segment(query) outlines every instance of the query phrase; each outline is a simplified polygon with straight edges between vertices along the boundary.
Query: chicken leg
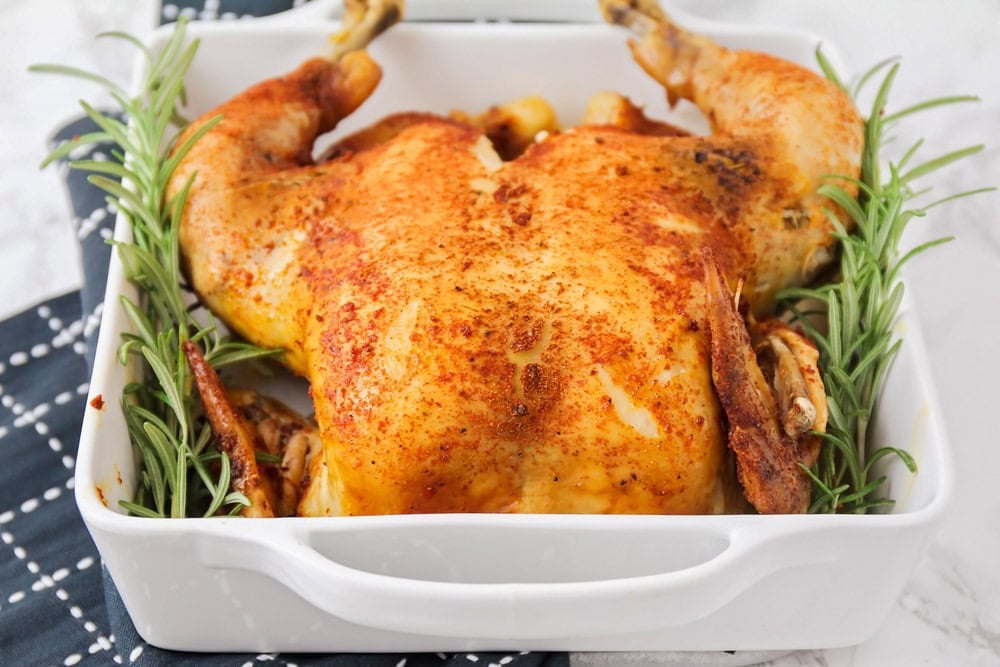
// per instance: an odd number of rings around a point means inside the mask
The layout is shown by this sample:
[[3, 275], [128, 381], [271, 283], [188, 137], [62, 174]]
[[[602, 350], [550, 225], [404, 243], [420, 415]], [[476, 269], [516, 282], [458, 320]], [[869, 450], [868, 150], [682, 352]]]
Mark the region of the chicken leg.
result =
[[[382, 73], [362, 47], [402, 17], [402, 0], [349, 1], [343, 30], [334, 35], [320, 57], [311, 59], [286, 76], [256, 86], [191, 124], [177, 141], [178, 145], [219, 114], [223, 120], [196, 143], [171, 178], [167, 193], [170, 198], [192, 181], [180, 236], [188, 272], [204, 303], [238, 333], [265, 346], [285, 348], [285, 362], [298, 373], [306, 373], [305, 354], [302, 345], [303, 312], [294, 305], [306, 302], [297, 268], [292, 263], [306, 237], [300, 220], [318, 207], [317, 196], [301, 187], [304, 182], [321, 178], [348, 179], [353, 168], [335, 163], [315, 166], [311, 156], [314, 138], [331, 130], [373, 93]], [[220, 215], [227, 223], [219, 226]]]
[[[704, 155], [709, 164], [718, 161], [720, 174], [732, 170], [763, 170], [775, 188], [771, 194], [784, 199], [779, 217], [766, 224], [757, 216], [745, 246], [755, 248], [754, 269], [743, 276], [747, 298], [754, 313], [760, 316], [773, 308], [775, 291], [787, 285], [810, 283], [835, 257], [827, 209], [846, 219], [828, 199], [816, 193], [822, 182], [834, 181], [853, 196], [858, 190], [852, 177], [859, 172], [864, 123], [849, 97], [837, 85], [795, 64], [758, 52], [726, 49], [706, 37], [688, 32], [671, 21], [654, 0], [599, 0], [600, 8], [608, 21], [629, 28], [638, 39], [629, 43], [636, 61], [664, 87], [671, 103], [689, 99], [706, 115], [712, 128], [712, 151]], [[731, 182], [740, 178], [741, 174], [729, 174]]]

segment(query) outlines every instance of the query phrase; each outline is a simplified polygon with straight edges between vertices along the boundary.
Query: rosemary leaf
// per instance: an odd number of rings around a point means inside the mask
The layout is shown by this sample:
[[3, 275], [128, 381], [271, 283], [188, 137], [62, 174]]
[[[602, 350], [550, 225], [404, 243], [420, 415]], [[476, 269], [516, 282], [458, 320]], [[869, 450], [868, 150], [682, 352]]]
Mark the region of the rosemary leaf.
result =
[[96, 83], [109, 90], [124, 93], [124, 90], [115, 83], [104, 77], [91, 72], [70, 66], [58, 64], [38, 64], [29, 66], [28, 70], [32, 72], [55, 74], [88, 80]]
[[183, 156], [220, 118], [212, 120], [177, 147], [172, 122], [181, 117], [178, 108], [185, 100], [184, 80], [197, 52], [198, 42], [186, 40], [186, 20], [179, 20], [163, 49], [157, 54], [127, 33], [106, 33], [102, 36], [126, 40], [142, 51], [149, 67], [135, 97], [106, 78], [71, 67], [41, 64], [31, 70], [75, 76], [106, 87], [128, 120], [124, 122], [81, 101], [82, 108], [100, 129], [56, 147], [42, 165], [65, 158], [79, 148], [110, 142], [118, 145], [110, 151], [118, 162], [86, 161], [70, 162], [71, 167], [89, 172], [88, 181], [107, 192], [107, 201], [118, 210], [131, 229], [132, 242], [113, 241], [126, 276], [138, 289], [141, 297], [137, 302], [122, 296], [119, 301], [133, 330], [123, 334], [117, 357], [121, 363], [139, 363], [146, 377], [141, 381], [128, 384], [123, 392], [121, 406], [139, 470], [134, 500], [119, 503], [131, 515], [146, 517], [234, 514], [250, 503], [244, 494], [230, 492], [231, 466], [227, 456], [208, 449], [212, 431], [200, 418], [189, 371], [180, 346], [186, 339], [206, 343], [216, 362], [227, 364], [273, 356], [281, 352], [230, 341], [220, 335], [212, 318], [207, 326], [201, 323], [182, 286], [179, 240], [179, 228], [189, 188], [185, 187], [171, 201], [165, 201], [166, 186]]
[[984, 145], [980, 144], [953, 151], [947, 154], [928, 161], [910, 170], [901, 176], [900, 180], [904, 183], [920, 178], [947, 165], [980, 152], [984, 149]]
[[136, 37], [126, 32], [118, 31], [106, 31], [96, 34], [97, 38], [112, 38], [121, 39], [128, 42], [144, 54], [148, 63], [152, 62], [155, 59], [152, 53], [144, 43]]
[[112, 141], [110, 137], [104, 132], [93, 132], [78, 136], [72, 140], [62, 143], [49, 154], [42, 162], [38, 168], [45, 168], [50, 164], [66, 157], [75, 150], [79, 148], [100, 144]]
[[888, 124], [917, 112], [941, 106], [964, 102], [980, 102], [979, 96], [965, 95], [942, 97], [929, 100], [911, 106], [883, 117], [883, 122]]
[[[889, 140], [885, 133], [887, 127], [915, 113], [955, 103], [973, 101], [978, 98], [962, 95], [934, 98], [886, 115], [885, 108], [900, 64], [892, 58], [870, 68], [850, 90], [856, 99], [867, 84], [882, 75], [865, 128], [860, 182], [841, 176], [832, 177], [818, 189], [855, 224], [849, 233], [831, 213], [832, 236], [842, 243], [838, 280], [822, 287], [789, 289], [778, 295], [793, 319], [818, 344], [820, 372], [828, 395], [828, 425], [819, 457], [808, 474], [815, 488], [809, 511], [863, 513], [872, 508], [894, 503], [884, 492], [887, 475], [872, 476], [893, 457], [915, 474], [917, 463], [905, 450], [890, 446], [874, 449], [868, 441], [868, 429], [886, 378], [903, 343], [895, 328], [904, 292], [899, 270], [916, 256], [951, 239], [943, 238], [923, 243], [902, 254], [899, 247], [909, 221], [924, 216], [929, 207], [993, 189], [983, 188], [949, 196], [923, 207], [912, 207], [911, 200], [925, 192], [911, 190], [911, 182], [981, 151], [982, 145], [959, 149], [910, 167], [924, 143], [921, 139], [907, 149], [898, 162], [884, 162], [880, 151]], [[807, 298], [825, 306], [826, 332], [814, 325], [796, 303]], [[844, 86], [825, 58], [820, 57], [820, 67], [836, 85]], [[856, 201], [841, 184], [855, 181], [860, 193]]]

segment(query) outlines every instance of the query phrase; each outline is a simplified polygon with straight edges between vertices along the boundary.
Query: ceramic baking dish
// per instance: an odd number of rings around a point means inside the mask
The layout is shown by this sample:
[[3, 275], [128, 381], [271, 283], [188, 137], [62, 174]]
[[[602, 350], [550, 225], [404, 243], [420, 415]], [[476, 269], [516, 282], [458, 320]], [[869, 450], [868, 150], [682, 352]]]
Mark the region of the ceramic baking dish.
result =
[[[82, 515], [141, 635], [155, 646], [194, 651], [433, 651], [486, 649], [647, 650], [795, 649], [851, 645], [872, 635], [898, 595], [931, 536], [950, 495], [952, 467], [916, 320], [907, 302], [899, 327], [906, 340], [889, 379], [873, 433], [875, 441], [908, 449], [921, 468], [913, 477], [898, 464], [890, 470], [891, 494], [899, 500], [891, 514], [867, 516], [562, 516], [458, 515], [283, 519], [211, 519], [155, 520], [125, 516], [117, 502], [131, 497], [137, 473], [117, 399], [131, 371], [117, 364], [115, 353], [126, 319], [116, 306], [105, 309], [90, 392], [105, 397], [105, 410], [87, 410], [76, 472], [76, 493]], [[346, 132], [396, 110], [473, 110], [538, 92], [551, 101], [565, 124], [573, 124], [591, 94], [608, 89], [630, 95], [653, 115], [689, 124], [697, 118], [688, 108], [669, 115], [662, 91], [630, 60], [624, 31], [601, 24], [589, 1], [551, 4], [549, 11], [592, 23], [441, 22], [397, 25], [370, 49], [386, 72], [378, 92], [337, 132]], [[200, 114], [253, 82], [287, 71], [318, 49], [335, 25], [315, 20], [190, 26], [203, 43], [188, 79], [189, 113]], [[730, 46], [760, 49], [813, 67], [816, 38], [808, 35], [681, 20]], [[495, 3], [414, 3], [410, 14], [429, 18], [433, 7], [488, 15]], [[135, 297], [115, 256], [111, 264], [106, 304], [118, 304], [120, 293]], [[528, 19], [554, 19], [535, 3], [515, 3]], [[302, 404], [302, 387], [290, 382], [278, 390], [288, 402]], [[166, 40], [161, 31], [149, 40], [154, 49]], [[115, 236], [129, 237], [120, 219]]]

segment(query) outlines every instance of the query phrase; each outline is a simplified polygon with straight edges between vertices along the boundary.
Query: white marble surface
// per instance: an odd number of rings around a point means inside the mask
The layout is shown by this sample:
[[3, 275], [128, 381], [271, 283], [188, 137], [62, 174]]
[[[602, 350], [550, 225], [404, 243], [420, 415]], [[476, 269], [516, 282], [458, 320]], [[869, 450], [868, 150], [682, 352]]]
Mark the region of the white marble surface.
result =
[[[872, 639], [855, 648], [802, 652], [779, 659], [774, 665], [880, 666], [885, 665], [1000, 665], [1000, 498], [993, 485], [1000, 467], [1000, 451], [992, 422], [1000, 395], [1000, 359], [992, 348], [1000, 339], [997, 288], [1000, 272], [1000, 195], [990, 193], [937, 210], [925, 221], [935, 235], [955, 235], [958, 240], [917, 260], [910, 275], [957, 464], [957, 486], [950, 514], [887, 620]], [[47, 134], [63, 120], [77, 113], [76, 99], [102, 100], [94, 86], [24, 72], [28, 64], [43, 61], [73, 63], [126, 82], [131, 59], [128, 50], [92, 39], [100, 29], [123, 29], [140, 33], [152, 25], [156, 8], [152, 0], [5, 0], [0, 6], [0, 44], [0, 318], [78, 285], [80, 278], [72, 226], [56, 172], [38, 172]], [[898, 106], [941, 94], [972, 93], [982, 96], [982, 103], [931, 112], [901, 132], [900, 146], [921, 135], [927, 139], [927, 155], [968, 144], [987, 143], [987, 151], [934, 178], [939, 194], [1000, 183], [1000, 5], [994, 0], [842, 0], [836, 4], [817, 0], [676, 0], [676, 5], [693, 13], [742, 22], [804, 28], [825, 36], [840, 49], [851, 71], [859, 71], [885, 57], [902, 55], [903, 67], [893, 97]]]

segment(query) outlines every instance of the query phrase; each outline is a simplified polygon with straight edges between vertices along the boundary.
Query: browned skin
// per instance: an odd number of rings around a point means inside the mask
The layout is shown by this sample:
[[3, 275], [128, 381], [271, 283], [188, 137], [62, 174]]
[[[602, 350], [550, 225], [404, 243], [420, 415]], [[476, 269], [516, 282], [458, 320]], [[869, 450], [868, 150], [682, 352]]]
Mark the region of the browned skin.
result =
[[256, 461], [255, 452], [256, 435], [253, 428], [233, 406], [227, 396], [226, 391], [214, 369], [208, 364], [197, 345], [190, 341], [185, 341], [182, 347], [191, 370], [207, 417], [214, 433], [216, 446], [227, 455], [232, 466], [232, 488], [246, 495], [251, 504], [243, 511], [244, 516], [259, 517], [274, 517], [273, 500], [275, 494], [273, 480], [261, 475]]
[[[552, 132], [558, 129], [555, 113], [543, 98], [529, 97], [500, 105], [491, 107], [481, 114], [474, 115], [458, 110], [451, 112], [447, 118], [453, 121], [481, 129], [502, 159], [509, 160], [521, 155], [534, 140], [538, 132]], [[322, 162], [344, 157], [392, 140], [403, 131], [415, 125], [444, 119], [434, 114], [417, 112], [400, 112], [386, 117], [372, 125], [341, 139], [325, 151], [318, 161]], [[641, 116], [641, 112], [629, 105], [633, 113]]]
[[[862, 122], [847, 96], [817, 76], [789, 63], [756, 53], [732, 52], [651, 19], [636, 50], [638, 60], [673, 92], [693, 99], [714, 123], [712, 136], [653, 136], [602, 123], [553, 134], [502, 163], [479, 127], [431, 117], [328, 163], [313, 165], [309, 158], [314, 139], [361, 102], [379, 80], [377, 66], [360, 50], [334, 62], [315, 59], [284, 77], [264, 82], [218, 108], [226, 118], [193, 149], [171, 183], [173, 192], [197, 169], [180, 236], [193, 283], [206, 303], [239, 332], [254, 342], [285, 347], [288, 367], [310, 379], [323, 450], [309, 461], [309, 484], [298, 510], [308, 515], [462, 511], [696, 513], [726, 511], [727, 440], [737, 449], [771, 447], [770, 433], [748, 439], [726, 397], [727, 422], [713, 383], [712, 309], [706, 293], [702, 248], [711, 247], [721, 270], [714, 293], [743, 279], [743, 293], [753, 313], [768, 313], [776, 290], [808, 280], [830, 246], [830, 226], [813, 191], [824, 173], [858, 173]], [[745, 366], [718, 395], [739, 396], [754, 359], [734, 332], [727, 355]], [[761, 511], [801, 510], [762, 487], [754, 497]], [[792, 489], [802, 481], [781, 463]]]
[[386, 117], [371, 125], [341, 139], [324, 151], [318, 160], [320, 163], [347, 157], [391, 140], [408, 128], [430, 121], [440, 119], [438, 115], [422, 112], [400, 112]]
[[[798, 513], [807, 509], [813, 485], [798, 465], [812, 466], [818, 452], [818, 436], [807, 435], [812, 428], [821, 431], [825, 428], [825, 408], [821, 424], [817, 421], [814, 409], [811, 416], [804, 420], [800, 412], [788, 407], [796, 398], [803, 399], [801, 405], [813, 408], [804, 374], [816, 377], [815, 358], [802, 369], [791, 354], [780, 354], [773, 362], [773, 376], [783, 379], [792, 374], [799, 382], [769, 383], [759, 364], [745, 324], [725, 283], [721, 269], [710, 251], [706, 250], [704, 267], [708, 301], [712, 378], [728, 420], [729, 444], [736, 456], [738, 478], [748, 500], [760, 513]], [[768, 329], [790, 343], [803, 337], [788, 329], [769, 323]], [[788, 347], [783, 343], [777, 343], [785, 353]]]
[[248, 432], [255, 440], [257, 449], [282, 458], [280, 464], [268, 464], [258, 465], [260, 475], [268, 479], [269, 502], [274, 509], [275, 516], [293, 516], [297, 514], [299, 502], [303, 488], [308, 486], [307, 462], [321, 447], [316, 427], [312, 421], [297, 414], [281, 402], [246, 389], [231, 389], [226, 392], [231, 405], [250, 427]]
[[610, 125], [631, 133], [661, 137], [688, 136], [690, 132], [668, 123], [648, 118], [643, 111], [629, 100], [619, 94], [611, 92], [603, 92], [593, 96], [587, 106], [581, 124], [586, 125]]
[[[227, 390], [196, 344], [186, 340], [182, 347], [193, 375], [206, 416], [212, 428], [217, 448], [228, 456], [232, 467], [232, 488], [246, 495], [250, 503], [241, 514], [251, 517], [294, 516], [297, 512], [303, 486], [307, 485], [306, 464], [308, 458], [315, 455], [320, 446], [315, 424], [294, 412], [280, 402], [248, 390], [238, 389]], [[281, 464], [257, 462], [257, 451], [281, 457]]]

